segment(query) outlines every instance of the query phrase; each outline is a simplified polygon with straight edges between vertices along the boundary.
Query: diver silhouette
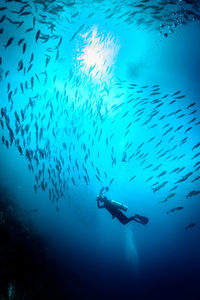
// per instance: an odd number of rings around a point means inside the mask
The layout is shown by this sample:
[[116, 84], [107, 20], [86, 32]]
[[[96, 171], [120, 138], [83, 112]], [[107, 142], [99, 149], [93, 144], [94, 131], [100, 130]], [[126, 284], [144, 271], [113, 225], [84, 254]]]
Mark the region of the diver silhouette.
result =
[[[103, 195], [103, 191], [105, 193], [107, 190], [108, 192], [108, 187], [104, 188], [104, 186], [101, 190], [99, 195], [96, 200], [97, 200], [97, 204], [98, 208], [106, 208], [108, 211], [112, 216], [112, 218], [116, 218], [115, 217], [124, 225], [125, 225], [131, 221], [134, 221], [144, 225], [148, 223], [149, 221], [147, 217], [141, 216], [137, 214], [131, 217], [127, 217], [121, 210], [127, 211], [128, 207], [120, 203], [113, 200], [109, 200]], [[100, 205], [100, 203], [101, 202], [104, 204]]]

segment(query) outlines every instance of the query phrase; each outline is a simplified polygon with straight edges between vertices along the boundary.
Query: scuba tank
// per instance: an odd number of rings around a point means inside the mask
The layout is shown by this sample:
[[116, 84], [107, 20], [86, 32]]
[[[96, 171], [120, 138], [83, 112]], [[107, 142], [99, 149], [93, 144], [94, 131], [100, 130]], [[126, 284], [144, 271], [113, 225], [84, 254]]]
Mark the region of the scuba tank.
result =
[[111, 205], [112, 206], [118, 209], [120, 209], [124, 211], [127, 211], [128, 209], [128, 207], [126, 205], [122, 204], [119, 202], [113, 200], [109, 200], [105, 197], [101, 197], [103, 198], [100, 198], [100, 201]]

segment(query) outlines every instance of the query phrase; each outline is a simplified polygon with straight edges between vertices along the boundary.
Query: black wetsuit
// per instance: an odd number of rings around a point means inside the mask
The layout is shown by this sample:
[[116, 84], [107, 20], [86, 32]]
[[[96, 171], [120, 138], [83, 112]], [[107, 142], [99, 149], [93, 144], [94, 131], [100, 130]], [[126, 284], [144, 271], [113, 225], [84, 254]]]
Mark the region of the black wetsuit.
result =
[[113, 206], [112, 204], [106, 202], [105, 201], [103, 205], [100, 205], [100, 201], [97, 197], [97, 202], [98, 208], [106, 208], [111, 214], [114, 219], [116, 217], [121, 223], [125, 225], [131, 221], [135, 221], [142, 224], [147, 224], [148, 222], [148, 218], [141, 216], [136, 214], [136, 215], [129, 218], [119, 209]]

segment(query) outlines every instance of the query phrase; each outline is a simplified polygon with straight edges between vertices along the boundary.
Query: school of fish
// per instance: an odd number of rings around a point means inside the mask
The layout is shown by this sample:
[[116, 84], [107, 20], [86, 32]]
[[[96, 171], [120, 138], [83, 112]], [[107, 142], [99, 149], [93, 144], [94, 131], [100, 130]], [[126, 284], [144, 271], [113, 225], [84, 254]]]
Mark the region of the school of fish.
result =
[[[0, 35], [1, 41], [0, 62], [1, 105], [0, 110], [1, 140], [6, 148], [15, 147], [20, 155], [26, 158], [29, 170], [34, 173], [35, 181], [34, 189], [36, 193], [40, 189], [48, 192], [50, 201], [54, 202], [65, 196], [70, 189], [81, 184], [89, 185], [96, 180], [101, 185], [109, 186], [117, 181], [118, 174], [129, 166], [129, 171], [125, 172], [124, 181], [133, 186], [138, 177], [149, 187], [154, 195], [162, 191], [160, 203], [169, 202], [178, 195], [184, 183], [191, 182], [185, 192], [185, 199], [197, 198], [200, 193], [200, 138], [196, 133], [200, 128], [199, 99], [190, 102], [181, 90], [163, 94], [159, 84], [142, 86], [117, 78], [112, 85], [102, 84], [92, 86], [92, 82], [71, 67], [62, 78], [64, 85], [59, 87], [61, 76], [58, 68], [66, 62], [62, 51], [66, 47], [65, 30], [70, 34], [69, 43], [75, 41], [79, 34], [88, 29], [85, 24], [77, 25], [76, 32], [71, 32], [70, 25], [78, 23], [79, 16], [84, 8], [84, 2], [67, 1], [19, 0], [7, 0], [0, 3]], [[105, 1], [91, 1], [91, 10], [88, 14], [87, 19], [95, 18], [97, 7], [104, 15], [106, 20], [112, 19], [117, 24], [124, 22], [131, 26], [153, 30], [159, 30], [166, 38], [177, 26], [200, 20], [200, 4], [196, 1], [183, 0], [179, 1], [151, 1], [147, 0], [137, 1], [111, 1], [107, 9]], [[166, 211], [167, 214], [183, 210], [184, 206], [176, 206]], [[195, 227], [195, 222], [185, 226], [185, 230]], [[59, 30], [64, 19], [67, 27]], [[11, 35], [7, 24], [14, 28]], [[15, 58], [12, 54], [17, 48]], [[141, 137], [141, 130], [146, 133]], [[105, 157], [109, 163], [104, 164]], [[50, 71], [55, 67], [55, 72]]]

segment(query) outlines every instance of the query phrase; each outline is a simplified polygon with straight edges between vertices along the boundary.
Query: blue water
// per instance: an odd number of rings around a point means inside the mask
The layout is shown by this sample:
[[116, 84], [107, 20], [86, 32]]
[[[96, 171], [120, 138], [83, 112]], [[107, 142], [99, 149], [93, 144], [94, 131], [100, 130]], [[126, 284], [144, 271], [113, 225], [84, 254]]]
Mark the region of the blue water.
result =
[[[28, 2], [1, 1], [0, 19], [6, 15], [0, 25], [5, 30], [1, 34], [0, 56], [3, 60], [0, 66], [1, 108], [3, 112], [0, 133], [8, 142], [7, 147], [5, 141], [0, 144], [0, 183], [9, 193], [11, 199], [17, 202], [27, 214], [55, 257], [56, 277], [70, 294], [72, 299], [144, 299], [151, 297], [162, 299], [180, 299], [187, 295], [188, 299], [198, 299], [198, 291], [200, 260], [199, 194], [187, 198], [191, 191], [200, 191], [199, 146], [192, 148], [200, 142], [200, 99], [200, 24], [197, 18], [173, 18], [172, 12], [178, 12], [181, 5], [199, 15], [200, 8], [198, 3], [188, 4], [185, 0], [168, 7], [164, 0], [155, 6], [165, 8], [158, 19], [154, 19], [149, 10], [142, 7], [130, 23], [119, 15], [131, 10], [129, 1], [122, 2], [96, 1], [87, 4], [64, 1], [55, 1], [46, 6], [38, 1], [29, 1], [29, 5], [22, 10], [32, 13], [20, 16], [19, 10]], [[149, 223], [144, 226], [133, 221], [124, 226], [104, 209], [97, 209], [96, 198], [102, 186], [109, 186], [107, 197], [128, 205], [128, 217], [136, 213], [149, 217]], [[167, 9], [171, 17], [165, 31], [160, 30], [161, 23], [167, 24]], [[14, 132], [14, 141], [9, 137], [9, 127]], [[4, 47], [11, 36], [15, 38], [8, 47]], [[115, 9], [112, 16], [107, 16], [118, 3], [119, 10]], [[9, 19], [17, 22], [24, 21], [23, 25], [10, 23]], [[166, 212], [181, 206], [181, 211]], [[24, 67], [19, 71], [20, 59]], [[28, 213], [37, 207], [38, 212]], [[35, 36], [40, 29], [38, 41]], [[16, 111], [21, 122], [16, 120]], [[125, 152], [126, 161], [121, 160]], [[18, 45], [18, 41], [23, 38], [22, 44]], [[35, 56], [30, 63], [32, 52]], [[163, 187], [156, 189], [163, 182]], [[18, 148], [20, 144], [22, 156]], [[184, 181], [178, 181], [188, 176]], [[23, 54], [24, 42], [26, 47]]]

